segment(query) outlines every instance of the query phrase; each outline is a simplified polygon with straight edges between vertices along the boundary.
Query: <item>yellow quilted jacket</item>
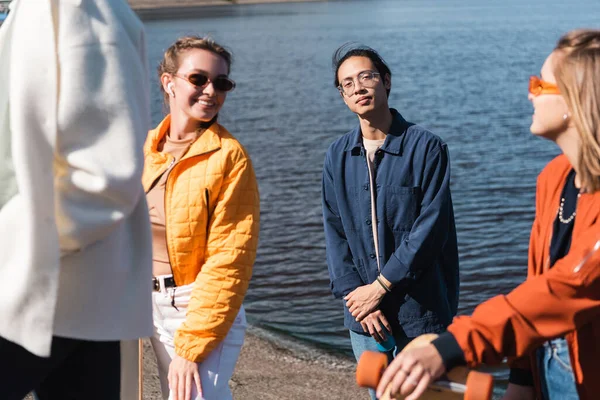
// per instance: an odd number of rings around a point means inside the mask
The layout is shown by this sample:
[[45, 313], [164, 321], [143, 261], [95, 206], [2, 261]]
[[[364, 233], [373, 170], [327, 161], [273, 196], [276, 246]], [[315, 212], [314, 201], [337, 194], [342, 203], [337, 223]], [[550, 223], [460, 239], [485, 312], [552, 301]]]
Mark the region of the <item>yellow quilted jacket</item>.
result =
[[[221, 125], [214, 123], [195, 141], [182, 159], [172, 168], [166, 182], [165, 195], [166, 238], [169, 257], [176, 285], [181, 286], [195, 282], [185, 321], [175, 333], [175, 351], [180, 356], [194, 362], [202, 362], [227, 334], [241, 306], [248, 287], [257, 250], [259, 231], [259, 197], [257, 183], [251, 162], [243, 146]], [[144, 147], [145, 161], [143, 183], [146, 193], [175, 159], [169, 154], [157, 152], [157, 146], [169, 129], [171, 116], [167, 116], [155, 129], [150, 131]]]

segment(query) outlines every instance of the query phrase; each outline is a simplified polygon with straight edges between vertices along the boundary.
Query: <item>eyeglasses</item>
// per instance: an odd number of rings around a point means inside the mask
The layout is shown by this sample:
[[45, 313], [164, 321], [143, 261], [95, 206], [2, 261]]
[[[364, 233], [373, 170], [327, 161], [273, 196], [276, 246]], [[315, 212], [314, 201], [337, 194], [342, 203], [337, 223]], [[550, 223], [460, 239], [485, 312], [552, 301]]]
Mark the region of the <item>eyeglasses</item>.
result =
[[[372, 88], [376, 86], [380, 79], [380, 73], [371, 71], [363, 71], [358, 75], [356, 79], [362, 87], [367, 88]], [[354, 95], [355, 87], [355, 80], [351, 78], [347, 78], [342, 81], [338, 87], [338, 90], [348, 96]]]
[[560, 94], [560, 91], [557, 85], [555, 84], [544, 81], [536, 76], [531, 76], [529, 83], [529, 92], [534, 96], [538, 96], [544, 94]]
[[[209, 77], [204, 74], [200, 73], [191, 73], [187, 77], [174, 74], [174, 76], [187, 81], [193, 85], [199, 88], [203, 88], [207, 86], [210, 81]], [[236, 86], [235, 82], [227, 77], [220, 76], [212, 81], [214, 88], [219, 91], [226, 92], [233, 90]]]

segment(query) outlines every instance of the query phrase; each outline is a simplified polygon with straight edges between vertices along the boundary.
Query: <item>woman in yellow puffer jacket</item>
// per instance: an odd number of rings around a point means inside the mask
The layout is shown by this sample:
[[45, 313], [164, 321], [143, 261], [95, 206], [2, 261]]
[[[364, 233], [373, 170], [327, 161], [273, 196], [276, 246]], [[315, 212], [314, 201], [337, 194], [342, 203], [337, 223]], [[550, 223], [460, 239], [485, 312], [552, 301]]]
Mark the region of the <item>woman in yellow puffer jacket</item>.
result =
[[151, 341], [157, 357], [163, 397], [177, 400], [198, 399], [232, 399], [228, 384], [243, 343], [246, 321], [242, 304], [250, 279], [257, 248], [259, 228], [259, 195], [253, 167], [245, 149], [217, 120], [218, 113], [235, 83], [229, 78], [231, 54], [209, 38], [184, 37], [177, 40], [165, 53], [159, 68], [160, 83], [171, 112], [148, 136], [144, 149], [145, 163], [143, 182], [146, 191], [153, 234], [153, 312], [155, 331]]

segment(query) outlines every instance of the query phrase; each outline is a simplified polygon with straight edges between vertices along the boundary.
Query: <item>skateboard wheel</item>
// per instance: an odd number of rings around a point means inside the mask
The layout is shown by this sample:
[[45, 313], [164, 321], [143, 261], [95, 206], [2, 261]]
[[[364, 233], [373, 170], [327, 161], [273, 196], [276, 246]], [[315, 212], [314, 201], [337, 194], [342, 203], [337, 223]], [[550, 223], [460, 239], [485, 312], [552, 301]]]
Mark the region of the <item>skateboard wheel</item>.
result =
[[468, 375], [466, 383], [466, 391], [464, 397], [465, 400], [491, 400], [493, 392], [493, 378], [491, 375], [475, 371], [471, 371]]
[[362, 387], [374, 389], [376, 388], [388, 363], [388, 359], [386, 354], [372, 351], [364, 351], [357, 364], [356, 377], [357, 384]]

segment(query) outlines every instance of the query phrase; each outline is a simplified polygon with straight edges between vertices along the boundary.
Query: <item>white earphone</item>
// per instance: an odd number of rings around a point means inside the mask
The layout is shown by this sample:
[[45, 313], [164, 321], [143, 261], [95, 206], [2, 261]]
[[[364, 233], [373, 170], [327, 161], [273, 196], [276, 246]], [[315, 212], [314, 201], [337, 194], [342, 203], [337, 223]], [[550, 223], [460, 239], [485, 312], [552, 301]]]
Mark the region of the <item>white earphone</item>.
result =
[[171, 96], [175, 97], [172, 87], [174, 85], [171, 83], [170, 82], [167, 86], [167, 91]]

